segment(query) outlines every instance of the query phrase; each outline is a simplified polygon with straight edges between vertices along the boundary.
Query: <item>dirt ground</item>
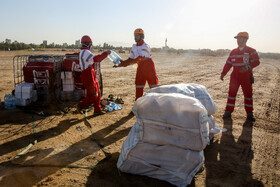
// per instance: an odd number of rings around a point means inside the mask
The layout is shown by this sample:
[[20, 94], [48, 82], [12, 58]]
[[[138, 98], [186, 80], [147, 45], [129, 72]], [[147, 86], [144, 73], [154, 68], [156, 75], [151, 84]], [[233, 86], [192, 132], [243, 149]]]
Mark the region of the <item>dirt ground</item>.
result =
[[[56, 106], [48, 107], [37, 107], [35, 112], [33, 108], [19, 108], [12, 110], [5, 110], [3, 106], [4, 95], [10, 93], [13, 89], [13, 56], [21, 54], [65, 54], [65, 51], [20, 51], [16, 52], [8, 51], [0, 53], [0, 97], [2, 101], [0, 112], [0, 186], [129, 186], [173, 186], [166, 182], [147, 177], [123, 173], [117, 170], [116, 164], [122, 144], [136, 120], [134, 116], [129, 114], [133, 105], [135, 90], [134, 80], [137, 66], [131, 66], [124, 68], [112, 68], [112, 63], [107, 59], [101, 63], [103, 78], [104, 90], [103, 99], [112, 94], [121, 97], [124, 101], [123, 110], [110, 112], [100, 116], [93, 116], [93, 111], [89, 112], [86, 121], [84, 115], [76, 113], [75, 103], [60, 103]], [[162, 85], [180, 83], [195, 83], [205, 85], [210, 91], [211, 95], [218, 106], [218, 110], [214, 116], [219, 127], [228, 129], [227, 131], [216, 135], [210, 145], [206, 146], [204, 169], [196, 175], [190, 186], [280, 186], [280, 85], [280, 60], [261, 59], [261, 65], [254, 70], [255, 79], [254, 90], [254, 106], [256, 119], [255, 123], [246, 122], [246, 116], [243, 104], [243, 96], [240, 88], [237, 98], [236, 107], [231, 120], [223, 121], [222, 116], [226, 103], [229, 80], [229, 73], [225, 78], [225, 82], [218, 79], [227, 57], [209, 57], [193, 56], [186, 54], [175, 54], [153, 53], [153, 57], [161, 86]], [[119, 55], [126, 58], [128, 53]], [[25, 152], [27, 146], [32, 146]], [[146, 84], [145, 90], [149, 89]], [[38, 114], [42, 111], [43, 115]]]

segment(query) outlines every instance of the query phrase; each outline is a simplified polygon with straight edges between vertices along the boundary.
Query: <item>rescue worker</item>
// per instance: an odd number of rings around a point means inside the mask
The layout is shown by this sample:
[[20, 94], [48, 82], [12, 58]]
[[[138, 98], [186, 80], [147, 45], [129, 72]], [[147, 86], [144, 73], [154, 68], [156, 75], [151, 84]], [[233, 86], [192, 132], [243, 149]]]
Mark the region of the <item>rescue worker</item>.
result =
[[100, 87], [99, 85], [94, 68], [95, 63], [99, 63], [107, 57], [111, 52], [110, 50], [104, 52], [100, 55], [95, 55], [90, 52], [90, 50], [92, 46], [92, 42], [91, 38], [87, 35], [84, 35], [81, 40], [82, 47], [79, 56], [79, 64], [82, 71], [81, 74], [81, 80], [86, 90], [86, 97], [78, 103], [78, 111], [83, 111], [81, 110], [88, 108], [92, 103], [94, 107], [94, 114], [96, 115], [105, 113], [101, 110], [101, 103], [100, 105], [101, 97]]
[[152, 88], [157, 87], [159, 83], [154, 63], [152, 59], [150, 46], [144, 42], [144, 32], [141, 28], [137, 28], [134, 32], [134, 37], [136, 44], [133, 44], [130, 54], [128, 59], [123, 61], [121, 59], [121, 63], [117, 66], [113, 66], [116, 67], [125, 67], [132, 64], [136, 64], [137, 62], [137, 69], [135, 82], [136, 88], [136, 93], [135, 100], [136, 100], [143, 95], [143, 91], [147, 80], [148, 83], [150, 88]]
[[247, 120], [255, 122], [255, 118], [253, 114], [253, 92], [252, 88], [253, 80], [253, 76], [252, 69], [259, 65], [260, 63], [258, 54], [255, 49], [251, 48], [246, 45], [249, 36], [247, 32], [240, 32], [233, 38], [237, 39], [238, 48], [232, 50], [227, 60], [220, 77], [221, 80], [224, 80], [224, 77], [233, 65], [233, 70], [230, 77], [230, 81], [228, 95], [227, 103], [223, 117], [224, 118], [231, 118], [231, 114], [234, 110], [235, 103], [238, 90], [240, 85], [242, 89], [244, 97], [244, 105], [247, 115]]

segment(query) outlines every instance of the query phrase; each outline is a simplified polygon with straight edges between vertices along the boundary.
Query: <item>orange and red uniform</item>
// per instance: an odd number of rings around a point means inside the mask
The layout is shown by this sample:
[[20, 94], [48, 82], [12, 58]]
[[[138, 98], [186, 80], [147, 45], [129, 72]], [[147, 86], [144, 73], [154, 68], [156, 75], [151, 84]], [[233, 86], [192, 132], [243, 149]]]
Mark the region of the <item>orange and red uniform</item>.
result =
[[[253, 94], [251, 78], [252, 76], [252, 69], [259, 65], [260, 64], [259, 57], [255, 49], [251, 48], [252, 47], [245, 46], [242, 50], [239, 48], [233, 49], [230, 54], [228, 58], [221, 74], [222, 74], [224, 77], [231, 68], [233, 65], [233, 70], [230, 77], [230, 80], [228, 96], [226, 108], [225, 110], [230, 112], [231, 114], [234, 110], [234, 109], [236, 98], [236, 97], [240, 84], [243, 91], [244, 99], [244, 106], [247, 114], [253, 112]], [[242, 73], [240, 70], [243, 67], [247, 67], [248, 70]]]
[[131, 64], [137, 63], [138, 67], [137, 68], [135, 83], [136, 87], [136, 96], [135, 100], [136, 100], [143, 95], [143, 92], [146, 82], [148, 82], [150, 88], [152, 88], [157, 87], [159, 82], [158, 79], [154, 63], [152, 59], [152, 57], [150, 53], [151, 51], [150, 47], [143, 40], [137, 44], [133, 44], [129, 58], [121, 63], [122, 64], [120, 65], [125, 67]]

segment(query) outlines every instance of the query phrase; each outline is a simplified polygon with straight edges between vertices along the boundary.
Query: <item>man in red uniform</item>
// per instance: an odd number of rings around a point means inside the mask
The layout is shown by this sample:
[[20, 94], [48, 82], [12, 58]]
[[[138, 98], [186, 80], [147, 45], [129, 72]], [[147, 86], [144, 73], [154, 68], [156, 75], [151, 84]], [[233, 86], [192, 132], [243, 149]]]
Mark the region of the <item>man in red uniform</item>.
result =
[[113, 66], [116, 67], [125, 67], [129, 65], [137, 63], [138, 67], [137, 66], [136, 80], [135, 78], [136, 90], [136, 96], [135, 100], [136, 100], [143, 95], [143, 91], [146, 83], [146, 81], [148, 81], [149, 87], [152, 88], [157, 87], [159, 82], [158, 81], [157, 72], [156, 74], [155, 66], [150, 53], [151, 51], [149, 45], [144, 42], [144, 31], [140, 28], [139, 28], [134, 31], [134, 36], [136, 44], [133, 45], [131, 51], [130, 55], [128, 59], [123, 61], [118, 65], [120, 66]]
[[229, 89], [227, 103], [225, 111], [223, 118], [231, 118], [231, 114], [234, 110], [235, 102], [237, 93], [240, 85], [243, 91], [244, 99], [244, 105], [247, 115], [247, 120], [251, 121], [255, 121], [255, 118], [253, 114], [253, 89], [252, 91], [253, 78], [252, 69], [260, 64], [259, 57], [255, 49], [254, 49], [245, 45], [249, 37], [248, 32], [241, 32], [233, 38], [237, 39], [238, 48], [232, 50], [228, 58], [221, 74], [220, 78], [222, 81], [224, 77], [233, 65], [233, 70], [231, 74], [230, 79]]
[[90, 52], [90, 50], [92, 46], [92, 42], [91, 38], [87, 35], [86, 35], [81, 38], [82, 47], [79, 56], [79, 62], [81, 70], [82, 70], [81, 77], [82, 82], [87, 92], [86, 97], [78, 103], [78, 110], [80, 111], [88, 107], [93, 103], [94, 107], [94, 114], [102, 114], [101, 105], [100, 106], [101, 96], [100, 89], [98, 81], [94, 68], [95, 63], [99, 63], [103, 60], [111, 53], [110, 50], [104, 52], [100, 55], [95, 55]]

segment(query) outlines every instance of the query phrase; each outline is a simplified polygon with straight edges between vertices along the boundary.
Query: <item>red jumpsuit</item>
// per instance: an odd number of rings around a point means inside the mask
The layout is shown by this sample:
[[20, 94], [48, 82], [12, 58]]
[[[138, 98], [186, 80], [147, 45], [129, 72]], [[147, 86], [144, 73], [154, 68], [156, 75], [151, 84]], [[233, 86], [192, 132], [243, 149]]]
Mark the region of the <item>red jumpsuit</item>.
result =
[[[234, 110], [235, 102], [237, 93], [240, 85], [242, 89], [244, 97], [244, 106], [247, 114], [253, 112], [253, 94], [251, 78], [252, 74], [252, 69], [260, 64], [259, 57], [255, 49], [245, 46], [242, 51], [238, 48], [232, 50], [228, 58], [221, 74], [222, 74], [224, 77], [231, 68], [233, 65], [233, 70], [230, 77], [230, 80], [228, 96], [226, 108], [225, 110], [228, 111], [232, 113]], [[246, 68], [250, 69], [242, 73], [240, 70], [243, 67], [248, 67]]]
[[136, 96], [135, 100], [136, 100], [143, 95], [143, 92], [146, 82], [148, 82], [150, 88], [152, 88], [157, 87], [159, 82], [158, 79], [154, 63], [151, 56], [150, 51], [151, 51], [149, 46], [142, 40], [140, 43], [136, 44], [133, 45], [130, 55], [128, 59], [122, 62], [121, 66], [125, 67], [131, 64], [137, 63], [138, 65], [137, 69], [135, 82], [136, 88]]
[[87, 92], [86, 97], [78, 103], [80, 104], [78, 105], [84, 106], [88, 106], [93, 103], [94, 107], [94, 112], [98, 112], [101, 111], [101, 104], [100, 106], [101, 96], [100, 89], [97, 77], [96, 76], [94, 68], [94, 63], [99, 63], [108, 56], [107, 52], [104, 52], [100, 55], [93, 55], [89, 50], [85, 48], [80, 48], [82, 49], [79, 56], [80, 64], [81, 70], [82, 68], [81, 79], [83, 84]]
[[147, 80], [148, 83], [150, 88], [152, 88], [157, 87], [159, 82], [158, 79], [155, 68], [152, 58], [148, 58], [138, 62], [138, 66], [137, 69], [135, 82], [136, 88], [136, 100], [143, 95], [143, 91]]

